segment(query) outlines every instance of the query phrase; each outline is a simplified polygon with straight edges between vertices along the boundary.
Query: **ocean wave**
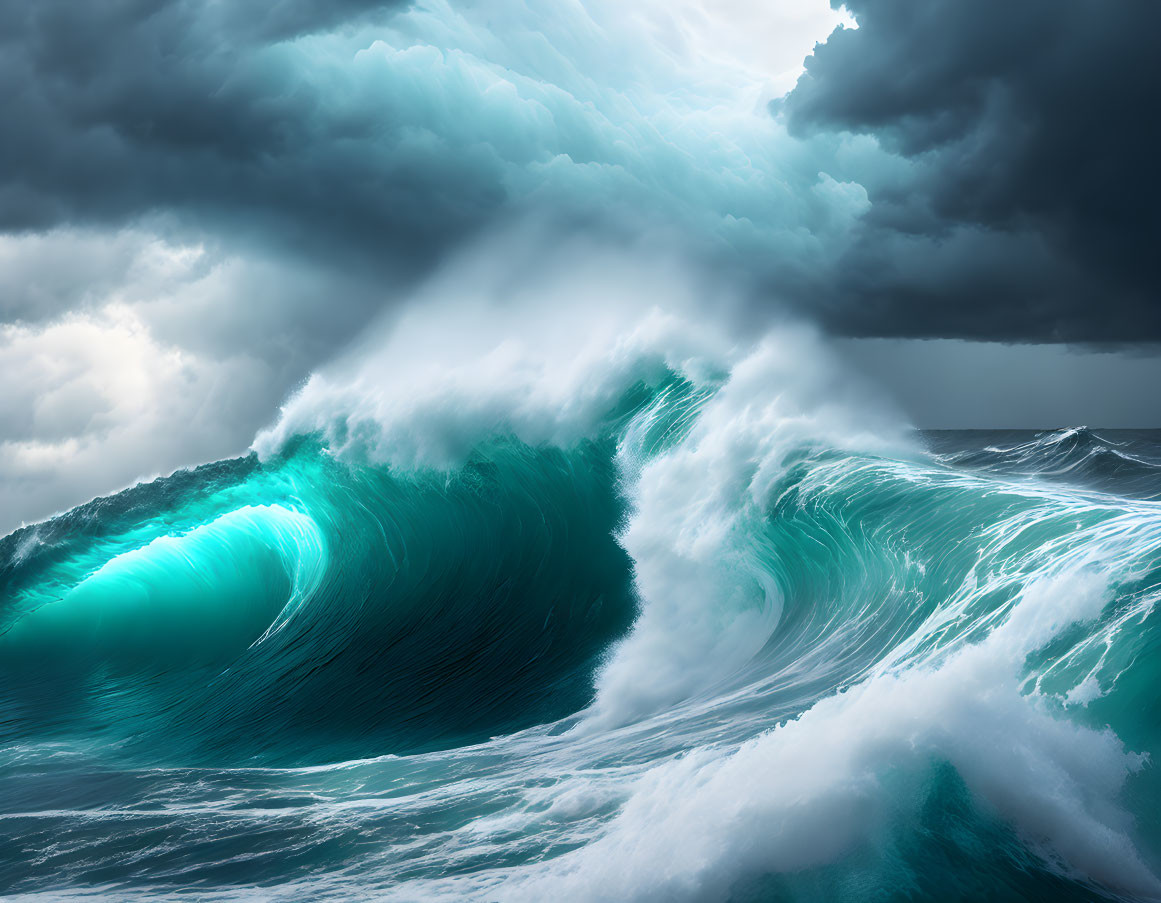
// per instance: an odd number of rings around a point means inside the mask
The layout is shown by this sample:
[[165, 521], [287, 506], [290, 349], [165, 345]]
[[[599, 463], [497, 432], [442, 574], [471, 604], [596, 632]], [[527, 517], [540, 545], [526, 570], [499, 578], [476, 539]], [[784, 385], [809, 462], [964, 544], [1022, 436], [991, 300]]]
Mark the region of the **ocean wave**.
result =
[[[1158, 443], [1083, 430], [1013, 436], [916, 436], [800, 330], [745, 338], [672, 313], [609, 304], [574, 323], [516, 303], [499, 323], [485, 304], [451, 344], [418, 339], [448, 314], [437, 305], [309, 381], [248, 455], [137, 487], [0, 539], [1, 838], [16, 854], [0, 864], [0, 880], [16, 890], [154, 897], [192, 887], [212, 897], [478, 899], [804, 899], [908, 894], [927, 898], [1161, 896], [1151, 814], [1161, 793], [1148, 763], [1161, 745], [1152, 693], [1161, 569], [1161, 506], [1142, 488]], [[1112, 457], [1147, 469], [1129, 474], [1100, 463]]]

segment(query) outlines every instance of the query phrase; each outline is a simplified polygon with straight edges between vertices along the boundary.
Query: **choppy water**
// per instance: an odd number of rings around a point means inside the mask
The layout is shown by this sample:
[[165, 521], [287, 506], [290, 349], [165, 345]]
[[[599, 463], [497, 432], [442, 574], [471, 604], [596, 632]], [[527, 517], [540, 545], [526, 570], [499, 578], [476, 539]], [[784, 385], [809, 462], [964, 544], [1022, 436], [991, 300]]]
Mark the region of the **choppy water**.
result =
[[626, 382], [581, 437], [474, 436], [454, 466], [402, 468], [327, 430], [283, 440], [274, 452], [211, 464], [89, 503], [0, 540], [0, 892], [40, 899], [761, 900], [1161, 898], [1161, 785], [1155, 763], [1161, 744], [1161, 433], [1072, 430], [1043, 433], [933, 433], [909, 438], [902, 451], [795, 427], [746, 382], [746, 364], [700, 384], [674, 371]]

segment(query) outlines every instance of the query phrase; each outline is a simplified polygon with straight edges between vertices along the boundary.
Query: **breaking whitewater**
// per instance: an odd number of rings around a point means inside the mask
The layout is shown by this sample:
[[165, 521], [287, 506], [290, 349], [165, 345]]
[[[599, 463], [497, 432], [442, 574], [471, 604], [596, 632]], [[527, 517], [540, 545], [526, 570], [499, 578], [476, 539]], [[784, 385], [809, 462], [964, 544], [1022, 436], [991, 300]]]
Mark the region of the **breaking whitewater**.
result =
[[1161, 434], [1073, 430], [1039, 433], [916, 433], [803, 330], [714, 329], [680, 304], [538, 303], [427, 299], [309, 381], [246, 454], [101, 498], [0, 540], [0, 888], [16, 897], [208, 900], [914, 900], [1159, 898], [1161, 699]]

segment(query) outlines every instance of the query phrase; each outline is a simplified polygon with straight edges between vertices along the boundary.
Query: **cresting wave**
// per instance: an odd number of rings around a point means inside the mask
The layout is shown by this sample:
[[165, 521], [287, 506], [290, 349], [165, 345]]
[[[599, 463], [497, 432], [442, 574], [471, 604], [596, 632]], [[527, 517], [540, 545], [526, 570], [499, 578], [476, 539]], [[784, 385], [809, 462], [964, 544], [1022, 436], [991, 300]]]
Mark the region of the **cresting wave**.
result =
[[[304, 387], [249, 456], [189, 471], [94, 502], [0, 540], [0, 757], [1, 885], [26, 894], [287, 899], [659, 900], [1161, 898], [1156, 645], [1161, 571], [1161, 441], [1081, 431], [1025, 436], [915, 435], [850, 379], [809, 334], [789, 329], [755, 338], [708, 327], [675, 302], [663, 313], [616, 297], [539, 314], [534, 303], [431, 299]], [[455, 337], [432, 341], [452, 315]]]

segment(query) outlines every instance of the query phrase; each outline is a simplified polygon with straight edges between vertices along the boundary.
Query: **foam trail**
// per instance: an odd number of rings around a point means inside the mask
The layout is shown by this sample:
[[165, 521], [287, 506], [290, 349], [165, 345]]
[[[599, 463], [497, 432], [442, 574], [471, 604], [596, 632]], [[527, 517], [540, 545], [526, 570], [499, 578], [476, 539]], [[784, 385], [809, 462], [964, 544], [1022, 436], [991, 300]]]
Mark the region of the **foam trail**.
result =
[[920, 763], [935, 755], [952, 762], [971, 789], [1016, 825], [1029, 840], [1084, 875], [1128, 893], [1151, 897], [1161, 894], [1161, 883], [1145, 864], [1127, 832], [1133, 819], [1115, 802], [1126, 778], [1144, 765], [1109, 732], [1080, 728], [1052, 716], [1040, 700], [1021, 694], [1019, 669], [1025, 657], [1070, 625], [1097, 617], [1109, 596], [1098, 574], [1065, 575], [1032, 584], [1007, 620], [982, 643], [964, 649], [942, 665], [884, 674], [814, 706], [807, 712], [725, 756], [708, 749], [659, 767], [644, 776], [607, 835], [515, 888], [510, 898], [535, 899], [558, 895], [591, 900], [727, 899], [729, 888], [743, 876], [796, 871], [833, 861], [867, 838], [885, 813], [883, 775], [888, 767]]

